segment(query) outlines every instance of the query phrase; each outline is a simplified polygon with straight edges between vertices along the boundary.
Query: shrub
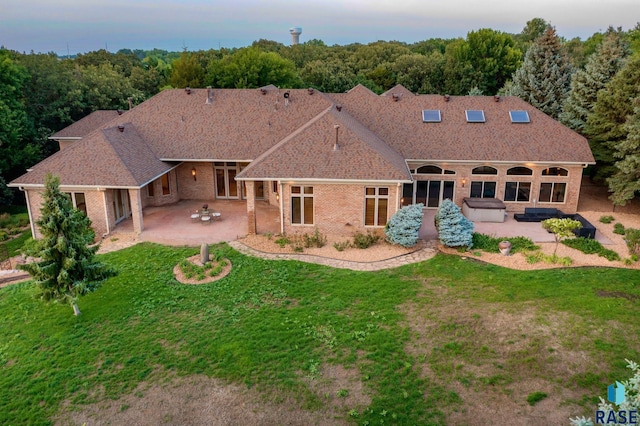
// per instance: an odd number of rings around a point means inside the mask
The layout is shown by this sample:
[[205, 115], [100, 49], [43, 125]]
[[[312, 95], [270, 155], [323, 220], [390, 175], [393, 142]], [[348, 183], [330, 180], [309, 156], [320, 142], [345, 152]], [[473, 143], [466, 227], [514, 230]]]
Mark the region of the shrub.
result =
[[334, 243], [333, 246], [337, 251], [341, 252], [347, 248], [351, 247], [351, 245], [350, 241], [346, 240], [348, 241], [338, 242]]
[[303, 235], [304, 243], [304, 247], [309, 248], [314, 246], [320, 248], [326, 245], [328, 239], [324, 235], [320, 233], [317, 226], [314, 231], [314, 234], [310, 235], [306, 234]]
[[595, 240], [581, 237], [579, 237], [572, 239], [564, 240], [563, 244], [567, 246], [578, 250], [586, 254], [597, 254], [601, 257], [603, 257], [611, 261], [616, 260], [620, 260], [619, 254], [613, 250], [607, 249], [599, 242]]
[[458, 206], [453, 203], [450, 199], [445, 199], [441, 204], [437, 211], [434, 219], [437, 225], [440, 240], [443, 245], [451, 247], [456, 247], [463, 246], [472, 247], [473, 244], [472, 237], [474, 226], [472, 222], [463, 215]]
[[602, 223], [608, 224], [614, 221], [614, 217], [610, 215], [604, 215], [606, 216], [601, 216], [599, 220]]
[[423, 204], [418, 204], [406, 206], [397, 211], [391, 218], [385, 227], [386, 240], [394, 244], [398, 244], [404, 247], [412, 247], [417, 244], [419, 236], [419, 230], [422, 224], [423, 214], [422, 212]]
[[282, 249], [283, 248], [288, 244], [291, 242], [290, 241], [287, 237], [283, 236], [275, 240], [275, 243], [279, 245]]
[[558, 245], [560, 241], [570, 237], [574, 237], [574, 230], [582, 227], [582, 223], [574, 219], [566, 218], [561, 219], [559, 218], [550, 218], [552, 219], [543, 220], [541, 224], [543, 228], [553, 233], [555, 238], [556, 244], [554, 251], [554, 256], [556, 252]]
[[619, 223], [615, 223], [614, 226], [613, 233], [621, 235], [624, 235], [625, 233], [625, 228], [623, 224]]
[[512, 243], [511, 253], [530, 251], [539, 249], [539, 246], [535, 245], [531, 239], [523, 236], [509, 237], [492, 237], [485, 234], [473, 233], [472, 238], [473, 247], [488, 252], [499, 253], [499, 249], [498, 244], [502, 241], [508, 241]]
[[0, 230], [0, 241], [4, 241], [9, 239], [9, 237], [8, 233], [2, 230]]
[[355, 232], [354, 237], [353, 245], [358, 248], [362, 249], [366, 249], [376, 243], [380, 240], [381, 236], [374, 232], [368, 229], [367, 234], [360, 232]]
[[640, 255], [640, 229], [629, 228], [625, 230], [625, 241], [629, 250], [629, 254], [634, 255]]

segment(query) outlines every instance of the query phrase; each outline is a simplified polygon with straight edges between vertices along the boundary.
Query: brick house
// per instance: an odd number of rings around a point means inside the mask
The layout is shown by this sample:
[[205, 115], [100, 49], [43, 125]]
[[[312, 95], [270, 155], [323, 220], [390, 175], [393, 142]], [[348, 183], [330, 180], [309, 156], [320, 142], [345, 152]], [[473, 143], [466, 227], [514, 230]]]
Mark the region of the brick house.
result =
[[379, 96], [362, 86], [340, 94], [325, 94], [312, 89], [279, 89], [271, 85], [260, 89], [176, 89], [164, 91], [128, 111], [98, 111], [51, 136], [60, 143], [61, 150], [38, 164], [9, 185], [24, 190], [32, 224], [38, 216], [46, 173], [60, 176], [61, 190], [69, 193], [75, 206], [84, 210], [91, 219], [97, 236], [109, 234], [120, 220], [131, 217], [136, 232], [144, 230], [144, 208], [188, 200], [238, 199], [246, 202], [250, 233], [260, 229], [255, 216], [256, 202], [268, 203], [279, 208], [282, 233], [312, 232], [315, 227], [326, 233], [349, 234], [356, 230], [382, 227], [401, 206], [422, 202], [427, 210], [435, 208], [448, 197], [460, 206], [464, 197], [501, 199], [509, 212], [522, 212], [525, 207], [557, 207], [567, 213], [576, 213], [583, 168], [595, 162], [586, 139], [516, 97], [415, 95], [400, 85]]

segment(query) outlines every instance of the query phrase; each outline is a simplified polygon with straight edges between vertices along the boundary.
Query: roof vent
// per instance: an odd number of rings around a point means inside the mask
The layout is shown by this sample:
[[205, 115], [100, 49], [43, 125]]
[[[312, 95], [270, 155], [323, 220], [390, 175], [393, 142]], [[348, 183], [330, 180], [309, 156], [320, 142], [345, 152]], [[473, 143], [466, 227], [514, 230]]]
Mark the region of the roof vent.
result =
[[118, 109], [117, 112], [118, 115], [122, 115], [124, 111], [120, 109]]
[[208, 104], [212, 104], [213, 100], [213, 90], [211, 86], [208, 86], [207, 89], [207, 99], [205, 103]]
[[444, 98], [445, 102], [449, 102], [450, 100], [450, 95], [446, 94], [445, 93]]
[[342, 105], [338, 105], [340, 104], [336, 105], [336, 108], [339, 113], [342, 109]]
[[122, 132], [120, 133], [124, 132], [125, 126], [121, 124], [117, 126], [119, 127], [118, 128], [119, 132]]
[[494, 100], [495, 102], [499, 102], [500, 100], [500, 96], [498, 95], [494, 95]]
[[314, 93], [314, 89], [312, 88], [308, 88], [308, 93], [309, 95], [313, 95]]
[[398, 94], [394, 93], [393, 92], [392, 97], [393, 101], [396, 102], [400, 100], [400, 96]]
[[260, 91], [262, 95], [266, 95], [267, 94], [267, 90], [264, 88], [260, 88]]
[[186, 94], [190, 95], [191, 93], [191, 89], [190, 87], [186, 87], [185, 90]]

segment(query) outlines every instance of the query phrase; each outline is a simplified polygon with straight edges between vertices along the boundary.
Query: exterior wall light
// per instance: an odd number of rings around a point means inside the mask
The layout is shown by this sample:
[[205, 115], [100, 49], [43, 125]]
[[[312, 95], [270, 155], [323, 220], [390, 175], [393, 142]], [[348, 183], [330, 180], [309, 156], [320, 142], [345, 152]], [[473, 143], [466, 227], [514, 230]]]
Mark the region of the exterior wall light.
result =
[[197, 172], [195, 168], [192, 168], [191, 173], [195, 182], [197, 179]]
[[466, 184], [466, 178], [462, 178], [462, 187], [464, 188]]

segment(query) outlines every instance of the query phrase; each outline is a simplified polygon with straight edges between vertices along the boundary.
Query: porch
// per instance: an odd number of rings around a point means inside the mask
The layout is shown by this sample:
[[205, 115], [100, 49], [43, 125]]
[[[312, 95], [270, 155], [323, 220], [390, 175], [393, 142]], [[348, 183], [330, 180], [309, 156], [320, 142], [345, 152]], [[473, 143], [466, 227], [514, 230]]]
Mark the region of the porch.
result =
[[[247, 235], [248, 231], [248, 218], [246, 200], [183, 200], [176, 203], [155, 207], [148, 207], [143, 210], [144, 229], [137, 239], [141, 241], [146, 241], [169, 245], [185, 245], [192, 246], [204, 243], [214, 243], [232, 241]], [[255, 202], [257, 233], [280, 233], [279, 209], [275, 206], [271, 206], [266, 202], [259, 201]], [[220, 217], [207, 223], [191, 219], [191, 214], [200, 209], [204, 204], [208, 204], [208, 211], [220, 213]], [[131, 217], [118, 224], [112, 233], [133, 233], [133, 222]]]

